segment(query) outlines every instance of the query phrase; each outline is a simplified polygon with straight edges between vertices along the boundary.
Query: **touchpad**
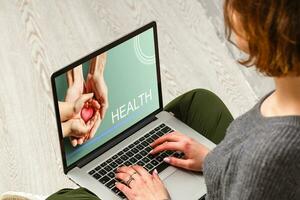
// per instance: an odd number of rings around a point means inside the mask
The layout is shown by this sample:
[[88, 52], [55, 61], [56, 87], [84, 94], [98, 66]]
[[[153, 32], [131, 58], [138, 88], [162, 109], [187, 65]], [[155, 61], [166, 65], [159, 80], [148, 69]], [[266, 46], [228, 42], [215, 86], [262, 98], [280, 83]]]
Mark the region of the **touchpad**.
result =
[[206, 188], [203, 175], [199, 175], [192, 172], [184, 171], [180, 170], [176, 170], [176, 171], [163, 180], [170, 194], [172, 200], [192, 199], [197, 199], [197, 200], [201, 197], [206, 193]]

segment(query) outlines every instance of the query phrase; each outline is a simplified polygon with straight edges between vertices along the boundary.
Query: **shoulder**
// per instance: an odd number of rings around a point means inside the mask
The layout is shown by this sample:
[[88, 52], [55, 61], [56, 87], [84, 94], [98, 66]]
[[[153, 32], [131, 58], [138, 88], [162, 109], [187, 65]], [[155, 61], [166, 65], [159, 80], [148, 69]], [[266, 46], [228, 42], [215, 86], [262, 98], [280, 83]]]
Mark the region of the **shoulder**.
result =
[[273, 171], [277, 173], [291, 172], [299, 168], [300, 162], [300, 127], [298, 126], [283, 124], [274, 124], [271, 126], [267, 125], [257, 130], [257, 132], [249, 137], [243, 146], [243, 155], [242, 161], [248, 166], [250, 170], [254, 169], [262, 172], [264, 171], [269, 173], [269, 172]]

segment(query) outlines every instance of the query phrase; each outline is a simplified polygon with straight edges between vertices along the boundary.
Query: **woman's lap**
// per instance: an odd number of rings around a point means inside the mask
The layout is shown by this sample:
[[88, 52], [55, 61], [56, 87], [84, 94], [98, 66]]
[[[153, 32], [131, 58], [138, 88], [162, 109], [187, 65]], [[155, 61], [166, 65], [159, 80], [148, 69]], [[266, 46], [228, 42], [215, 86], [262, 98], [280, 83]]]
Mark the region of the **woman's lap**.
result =
[[188, 92], [176, 98], [167, 105], [165, 106], [165, 110], [173, 113], [179, 119], [195, 130], [203, 135], [212, 141], [217, 144], [224, 138], [228, 125], [234, 120], [231, 114], [223, 102], [213, 93], [207, 90], [203, 89], [196, 89]]

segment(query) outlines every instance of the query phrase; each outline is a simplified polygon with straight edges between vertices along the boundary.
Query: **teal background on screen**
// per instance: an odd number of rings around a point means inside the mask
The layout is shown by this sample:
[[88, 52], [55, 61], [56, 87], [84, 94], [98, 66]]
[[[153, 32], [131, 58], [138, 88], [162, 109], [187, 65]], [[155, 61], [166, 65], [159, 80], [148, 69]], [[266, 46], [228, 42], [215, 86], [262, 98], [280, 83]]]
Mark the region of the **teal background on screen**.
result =
[[[149, 29], [139, 35], [140, 48], [148, 60], [148, 62], [146, 62], [137, 55], [134, 43], [137, 36], [111, 49], [107, 53], [107, 59], [104, 74], [105, 81], [108, 88], [109, 107], [101, 124], [96, 133], [95, 137], [85, 143], [74, 148], [70, 143], [68, 138], [64, 138], [64, 142], [67, 164], [68, 166], [92, 151], [109, 140], [148, 115], [159, 108], [159, 101], [157, 80], [156, 67], [153, 29]], [[127, 108], [128, 101], [131, 101], [139, 95], [150, 90], [152, 91], [152, 100], [140, 108], [133, 112], [129, 113], [129, 115], [114, 124], [112, 122], [111, 111], [116, 112], [116, 109], [125, 104]], [[67, 88], [66, 74], [62, 74], [55, 79], [58, 101], [64, 101]], [[86, 78], [89, 66], [89, 61], [83, 64], [84, 77]], [[149, 62], [149, 58], [153, 58], [153, 62]], [[104, 133], [108, 134], [106, 136], [100, 135]]]

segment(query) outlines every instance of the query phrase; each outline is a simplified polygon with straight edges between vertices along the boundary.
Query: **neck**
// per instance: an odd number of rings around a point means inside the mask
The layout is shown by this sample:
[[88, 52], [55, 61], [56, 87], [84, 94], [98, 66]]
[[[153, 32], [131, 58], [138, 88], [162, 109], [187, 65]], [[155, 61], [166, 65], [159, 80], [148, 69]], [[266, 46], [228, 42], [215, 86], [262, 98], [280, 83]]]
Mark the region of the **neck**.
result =
[[287, 103], [294, 103], [299, 104], [300, 102], [300, 77], [288, 76], [290, 77], [274, 78], [276, 89], [274, 95], [278, 101], [278, 102]]
[[273, 112], [279, 115], [300, 115], [300, 77], [290, 76], [286, 77], [276, 78], [274, 78], [276, 89], [272, 96], [273, 96]]

